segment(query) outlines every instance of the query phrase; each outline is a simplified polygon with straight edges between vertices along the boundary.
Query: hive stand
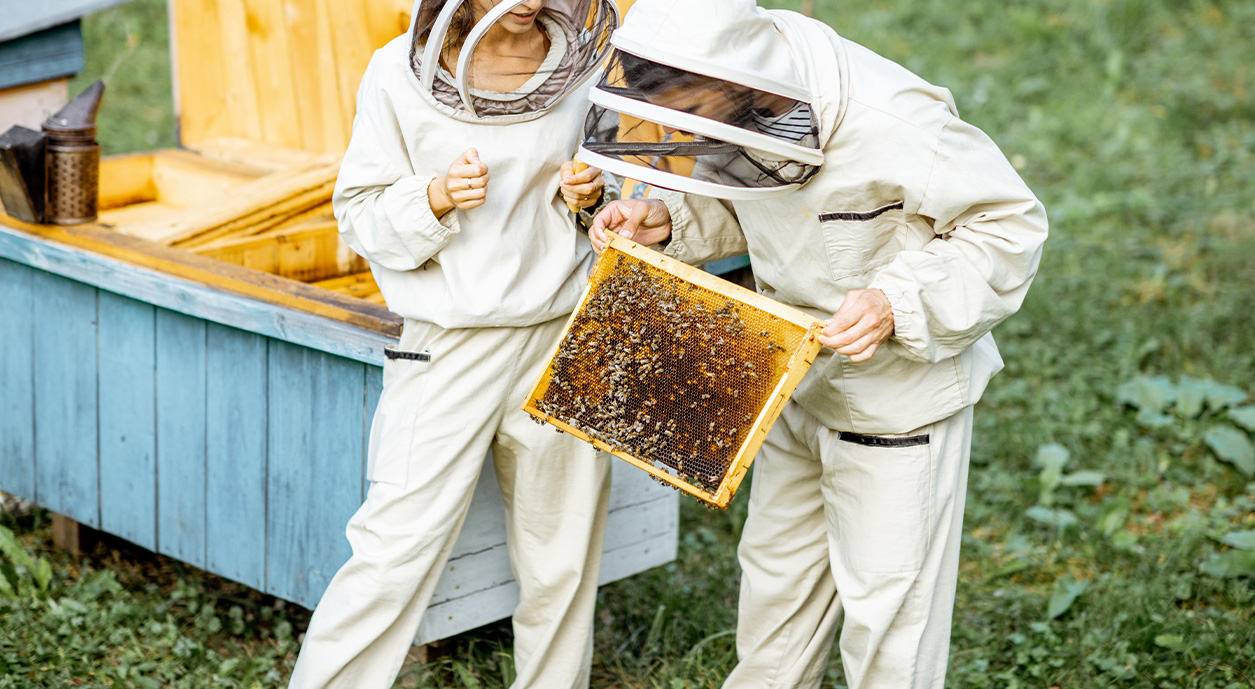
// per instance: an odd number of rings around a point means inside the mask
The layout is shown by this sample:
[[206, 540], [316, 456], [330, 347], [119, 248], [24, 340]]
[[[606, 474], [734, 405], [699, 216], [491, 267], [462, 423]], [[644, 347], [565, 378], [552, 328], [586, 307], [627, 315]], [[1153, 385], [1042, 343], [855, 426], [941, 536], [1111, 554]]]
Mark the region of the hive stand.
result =
[[[340, 244], [326, 199], [351, 128], [357, 83], [373, 51], [407, 27], [411, 0], [171, 0], [176, 91], [181, 148], [121, 156], [102, 163], [99, 223], [69, 227], [29, 225], [0, 214], [0, 403], [0, 488], [83, 524], [312, 609], [331, 577], [350, 554], [343, 527], [365, 495], [364, 467], [369, 426], [382, 383], [383, 346], [397, 342], [401, 321], [383, 307], [363, 262]], [[416, 642], [434, 641], [510, 615], [518, 598], [504, 543], [504, 509], [488, 456], [469, 514]], [[673, 492], [625, 465], [616, 467], [601, 577], [605, 583], [674, 559], [679, 505]]]

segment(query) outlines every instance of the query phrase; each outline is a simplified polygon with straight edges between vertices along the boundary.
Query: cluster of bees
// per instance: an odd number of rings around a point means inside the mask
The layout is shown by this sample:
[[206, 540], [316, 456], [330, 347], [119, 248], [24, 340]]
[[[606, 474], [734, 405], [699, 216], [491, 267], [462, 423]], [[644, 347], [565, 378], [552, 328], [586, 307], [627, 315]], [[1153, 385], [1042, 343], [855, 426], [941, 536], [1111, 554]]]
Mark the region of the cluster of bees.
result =
[[574, 318], [553, 359], [549, 385], [536, 408], [621, 451], [647, 461], [702, 490], [715, 492], [773, 389], [773, 362], [784, 350], [768, 332], [747, 326], [736, 303], [715, 294], [627, 256], [619, 256], [610, 274], [594, 286], [581, 311]]

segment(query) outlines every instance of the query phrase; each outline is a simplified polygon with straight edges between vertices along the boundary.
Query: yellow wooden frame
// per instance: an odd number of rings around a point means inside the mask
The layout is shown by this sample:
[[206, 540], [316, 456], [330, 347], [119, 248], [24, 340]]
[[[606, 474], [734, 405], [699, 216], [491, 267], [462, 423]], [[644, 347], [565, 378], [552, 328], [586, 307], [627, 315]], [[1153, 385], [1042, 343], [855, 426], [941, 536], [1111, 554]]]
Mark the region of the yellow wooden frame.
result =
[[607, 261], [615, 254], [625, 254], [685, 281], [747, 306], [763, 311], [806, 330], [803, 340], [794, 348], [768, 401], [760, 411], [715, 492], [703, 490], [656, 467], [650, 462], [619, 450], [540, 410], [536, 405], [548, 389], [553, 371], [553, 361], [560, 348], [561, 342], [588, 300], [594, 285], [590, 282], [562, 334], [555, 343], [546, 361], [545, 369], [531, 389], [522, 409], [536, 418], [544, 421], [642, 469], [658, 479], [683, 491], [712, 506], [725, 509], [730, 503], [767, 434], [821, 348], [817, 336], [825, 323], [813, 316], [652, 250], [624, 237], [611, 234], [605, 251], [598, 262]]

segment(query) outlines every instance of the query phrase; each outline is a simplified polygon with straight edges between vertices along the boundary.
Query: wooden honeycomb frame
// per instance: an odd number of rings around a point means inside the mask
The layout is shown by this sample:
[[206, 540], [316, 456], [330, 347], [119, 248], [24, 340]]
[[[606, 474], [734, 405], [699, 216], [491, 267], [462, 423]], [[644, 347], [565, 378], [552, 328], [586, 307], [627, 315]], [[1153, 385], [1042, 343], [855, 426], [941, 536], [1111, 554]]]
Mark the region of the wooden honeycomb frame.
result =
[[819, 319], [659, 253], [623, 237], [611, 234], [606, 250], [598, 262], [598, 267], [626, 254], [674, 277], [749, 308], [765, 312], [805, 331], [799, 344], [784, 352], [787, 359], [766, 402], [759, 411], [716, 489], [706, 490], [674, 475], [668, 470], [657, 467], [653, 461], [619, 450], [539, 408], [553, 379], [555, 358], [559, 353], [563, 339], [585, 307], [598, 283], [599, 270], [596, 266], [581, 300], [547, 359], [544, 371], [533, 386], [522, 408], [534, 417], [552, 425], [644, 470], [659, 480], [692, 495], [707, 504], [724, 510], [730, 503], [767, 434], [787, 401], [802, 379], [821, 347], [817, 337], [825, 323]]

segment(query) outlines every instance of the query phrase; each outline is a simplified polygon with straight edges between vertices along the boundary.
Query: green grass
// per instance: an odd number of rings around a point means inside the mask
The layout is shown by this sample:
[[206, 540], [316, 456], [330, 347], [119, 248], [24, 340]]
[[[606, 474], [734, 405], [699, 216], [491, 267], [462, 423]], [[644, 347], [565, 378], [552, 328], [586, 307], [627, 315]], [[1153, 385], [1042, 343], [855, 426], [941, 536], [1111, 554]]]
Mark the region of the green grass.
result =
[[[1245, 464], [1255, 417], [1255, 47], [1255, 3], [1151, 0], [1050, 0], [1022, 5], [980, 1], [872, 0], [858, 4], [816, 0], [816, 13], [844, 34], [952, 90], [963, 116], [992, 135], [1045, 203], [1053, 225], [1039, 276], [1022, 311], [995, 332], [1008, 365], [979, 404], [950, 667], [951, 687], [1255, 687], [1255, 537], [1235, 535], [1255, 531], [1255, 483]], [[104, 551], [80, 564], [47, 548], [47, 525], [37, 518], [9, 522], [29, 551], [50, 559], [53, 574], [43, 597], [30, 574], [17, 598], [0, 598], [0, 626], [25, 632], [0, 636], [0, 686], [40, 686], [79, 676], [96, 685], [146, 686], [139, 678], [222, 677], [222, 685], [278, 687], [293, 657], [290, 625], [303, 620], [268, 599], [164, 559], [151, 579]], [[717, 687], [735, 660], [736, 543], [746, 503], [721, 514], [684, 502], [679, 559], [673, 564], [603, 588], [599, 603], [593, 686], [638, 688]], [[166, 88], [156, 74], [166, 62], [161, 4], [142, 0], [86, 22], [90, 70], [118, 64], [105, 105], [122, 114], [100, 125], [107, 150], [146, 148], [170, 141]], [[444, 657], [406, 673], [404, 687], [503, 687], [511, 673], [509, 627], [502, 622], [455, 639]], [[834, 656], [826, 686], [844, 686], [839, 660]], [[139, 38], [132, 53], [124, 46], [127, 26]], [[219, 625], [201, 620], [208, 602]]]

